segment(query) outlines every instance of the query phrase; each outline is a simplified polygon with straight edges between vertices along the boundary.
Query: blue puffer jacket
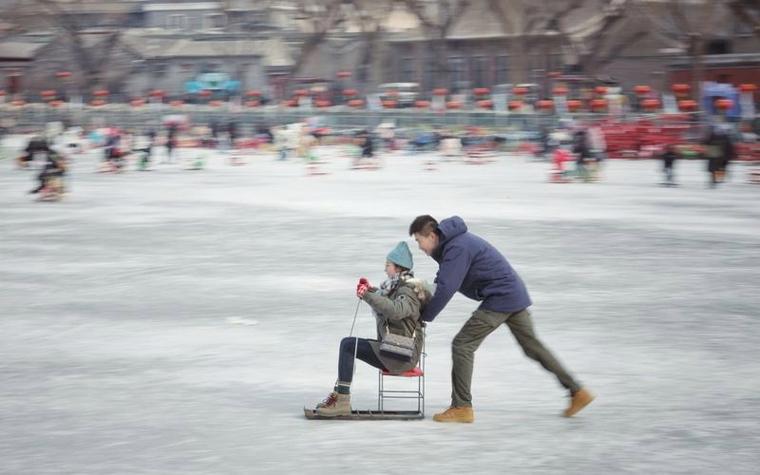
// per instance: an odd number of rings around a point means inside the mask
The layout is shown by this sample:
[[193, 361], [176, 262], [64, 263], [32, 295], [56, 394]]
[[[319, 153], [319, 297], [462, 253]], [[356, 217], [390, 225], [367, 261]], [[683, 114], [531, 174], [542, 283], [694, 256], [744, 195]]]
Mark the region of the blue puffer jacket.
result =
[[532, 303], [522, 280], [499, 251], [485, 240], [469, 232], [465, 223], [460, 217], [455, 216], [442, 220], [439, 224], [440, 242], [432, 256], [439, 264], [439, 270], [435, 279], [436, 285], [435, 294], [425, 308], [421, 317], [423, 321], [432, 321], [447, 304], [457, 290], [470, 299], [482, 302], [480, 308], [502, 312], [515, 312], [529, 307]]

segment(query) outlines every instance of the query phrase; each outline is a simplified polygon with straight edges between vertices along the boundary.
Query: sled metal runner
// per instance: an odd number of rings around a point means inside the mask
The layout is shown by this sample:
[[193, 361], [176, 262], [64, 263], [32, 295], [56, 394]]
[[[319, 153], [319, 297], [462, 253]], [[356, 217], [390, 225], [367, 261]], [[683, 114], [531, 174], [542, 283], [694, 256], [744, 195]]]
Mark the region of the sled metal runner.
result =
[[308, 408], [304, 408], [304, 414], [307, 419], [316, 420], [357, 420], [361, 421], [376, 420], [419, 420], [424, 419], [424, 415], [418, 411], [390, 411], [386, 410], [382, 411], [372, 410], [352, 410], [351, 415], [346, 415], [330, 417], [317, 414], [316, 410]]

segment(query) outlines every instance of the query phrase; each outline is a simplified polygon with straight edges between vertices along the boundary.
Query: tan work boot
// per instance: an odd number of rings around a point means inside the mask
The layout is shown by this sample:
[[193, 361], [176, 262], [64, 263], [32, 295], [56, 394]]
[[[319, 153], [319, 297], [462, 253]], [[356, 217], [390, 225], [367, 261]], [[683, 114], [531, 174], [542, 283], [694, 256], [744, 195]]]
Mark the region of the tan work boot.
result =
[[472, 407], [463, 406], [465, 407], [450, 407], [446, 410], [433, 416], [433, 420], [437, 422], [447, 422], [470, 423], [474, 422], [474, 413]]
[[334, 403], [337, 398], [337, 391], [332, 391], [322, 402], [318, 403], [315, 409], [318, 409], [325, 406], [334, 404]]
[[564, 417], [571, 417], [580, 411], [594, 400], [594, 395], [590, 393], [587, 389], [582, 388], [575, 393], [572, 397], [569, 407], [563, 413]]
[[[318, 415], [330, 417], [347, 415], [351, 415], [350, 394], [332, 393], [325, 401], [316, 407], [316, 411]], [[331, 398], [332, 394], [334, 394], [335, 398]]]

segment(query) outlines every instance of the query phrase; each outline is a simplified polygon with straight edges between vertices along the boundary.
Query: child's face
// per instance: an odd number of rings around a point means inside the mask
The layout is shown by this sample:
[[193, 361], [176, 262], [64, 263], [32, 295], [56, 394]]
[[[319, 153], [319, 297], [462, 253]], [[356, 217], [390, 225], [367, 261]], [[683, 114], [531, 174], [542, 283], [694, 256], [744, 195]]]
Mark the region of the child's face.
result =
[[388, 278], [392, 278], [396, 276], [399, 272], [397, 266], [393, 263], [389, 261], [386, 261], [385, 266], [385, 272]]

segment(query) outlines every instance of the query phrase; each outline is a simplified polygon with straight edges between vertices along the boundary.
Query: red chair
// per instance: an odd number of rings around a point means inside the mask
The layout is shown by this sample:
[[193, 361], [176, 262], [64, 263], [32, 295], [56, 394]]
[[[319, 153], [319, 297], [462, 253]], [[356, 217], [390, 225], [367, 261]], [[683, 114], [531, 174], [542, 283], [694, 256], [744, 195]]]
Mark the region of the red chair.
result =
[[[425, 348], [425, 335], [423, 329], [423, 348], [417, 366], [408, 371], [398, 374], [392, 374], [385, 370], [380, 370], [378, 374], [378, 411], [383, 413], [386, 399], [416, 399], [417, 403], [417, 410], [415, 414], [424, 419], [425, 403], [424, 399], [425, 387], [425, 359], [426, 355]], [[385, 378], [417, 378], [417, 388], [400, 390], [396, 389], [386, 389]]]

